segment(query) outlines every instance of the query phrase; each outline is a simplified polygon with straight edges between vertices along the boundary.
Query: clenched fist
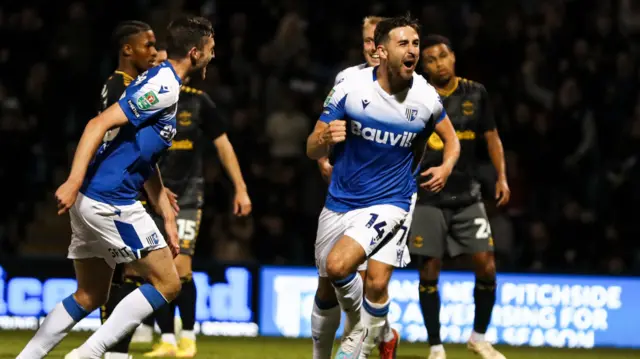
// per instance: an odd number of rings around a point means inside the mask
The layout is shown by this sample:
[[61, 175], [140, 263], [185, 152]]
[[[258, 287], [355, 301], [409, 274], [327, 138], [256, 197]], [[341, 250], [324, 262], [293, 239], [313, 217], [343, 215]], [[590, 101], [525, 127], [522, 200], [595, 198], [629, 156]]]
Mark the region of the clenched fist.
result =
[[330, 122], [323, 132], [321, 136], [323, 143], [331, 145], [345, 141], [346, 137], [346, 121], [342, 120], [335, 120]]

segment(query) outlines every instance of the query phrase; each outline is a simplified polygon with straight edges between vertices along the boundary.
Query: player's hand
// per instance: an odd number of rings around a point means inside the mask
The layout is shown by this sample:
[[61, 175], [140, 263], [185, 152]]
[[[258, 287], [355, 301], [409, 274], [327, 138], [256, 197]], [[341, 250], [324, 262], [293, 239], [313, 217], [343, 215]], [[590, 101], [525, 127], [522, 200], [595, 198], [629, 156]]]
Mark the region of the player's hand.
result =
[[166, 187], [164, 187], [165, 191], [166, 194], [170, 204], [174, 211], [174, 214], [178, 214], [180, 210], [178, 203], [178, 196], [169, 189]]
[[345, 141], [346, 137], [346, 121], [342, 120], [335, 120], [330, 122], [323, 132], [322, 135], [322, 139], [323, 143], [327, 144], [332, 145]]
[[61, 215], [68, 211], [74, 204], [78, 194], [81, 184], [70, 180], [68, 180], [60, 186], [55, 193], [56, 198], [58, 207], [58, 215]]
[[422, 188], [430, 191], [436, 193], [442, 190], [447, 182], [448, 178], [451, 173], [451, 169], [445, 166], [440, 166], [436, 167], [432, 167], [421, 173], [421, 176], [427, 178], [427, 181], [420, 184]]
[[510, 190], [506, 179], [499, 179], [496, 183], [496, 191], [495, 189], [497, 204], [498, 207], [506, 205], [509, 202], [510, 198]]
[[248, 194], [246, 191], [239, 191], [235, 193], [234, 204], [234, 215], [242, 217], [246, 216], [250, 214], [252, 210], [252, 204]]
[[167, 244], [174, 258], [178, 255], [180, 250], [179, 243], [179, 239], [176, 221], [174, 217], [173, 219], [168, 219], [164, 221], [166, 236]]

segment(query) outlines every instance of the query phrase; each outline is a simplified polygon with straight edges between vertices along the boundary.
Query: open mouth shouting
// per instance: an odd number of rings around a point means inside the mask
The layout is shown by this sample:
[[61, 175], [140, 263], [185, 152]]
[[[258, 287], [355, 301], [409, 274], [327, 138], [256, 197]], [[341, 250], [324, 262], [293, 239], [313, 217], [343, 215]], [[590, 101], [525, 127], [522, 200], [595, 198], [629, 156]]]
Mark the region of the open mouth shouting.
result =
[[402, 64], [402, 68], [407, 71], [414, 71], [416, 67], [417, 63], [417, 59], [413, 58], [409, 58], [411, 59], [407, 59], [403, 60]]

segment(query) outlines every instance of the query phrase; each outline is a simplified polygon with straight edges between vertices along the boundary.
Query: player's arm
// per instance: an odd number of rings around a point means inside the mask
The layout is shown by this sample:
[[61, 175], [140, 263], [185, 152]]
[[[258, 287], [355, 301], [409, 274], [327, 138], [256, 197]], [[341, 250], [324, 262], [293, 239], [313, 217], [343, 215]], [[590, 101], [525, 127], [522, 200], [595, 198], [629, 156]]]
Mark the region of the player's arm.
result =
[[345, 108], [346, 94], [342, 83], [332, 89], [325, 101], [323, 112], [317, 122], [313, 131], [307, 139], [307, 156], [314, 160], [318, 160], [329, 155], [330, 146], [346, 140], [346, 121], [342, 120], [345, 114]]
[[169, 198], [166, 193], [166, 189], [161, 178], [161, 174], [158, 165], [156, 165], [154, 173], [150, 176], [144, 184], [144, 189], [150, 202], [160, 216], [166, 221], [171, 220], [175, 221], [175, 216], [176, 214], [174, 209], [170, 202]]
[[179, 251], [179, 242], [177, 230], [176, 214], [167, 194], [161, 178], [161, 173], [157, 164], [156, 164], [154, 173], [150, 176], [144, 184], [144, 189], [149, 200], [160, 215], [164, 221], [165, 231], [167, 235], [167, 243], [174, 257], [178, 255]]
[[325, 156], [317, 160], [317, 163], [321, 174], [324, 180], [328, 183], [330, 184], [333, 167], [330, 162], [328, 157]]
[[489, 155], [497, 175], [497, 180], [496, 184], [495, 197], [498, 201], [496, 205], [501, 206], [507, 204], [510, 198], [510, 190], [507, 182], [506, 169], [503, 146], [498, 132], [492, 107], [486, 89], [481, 88], [482, 112], [480, 116], [480, 124], [487, 144]]
[[443, 162], [441, 166], [447, 170], [447, 176], [451, 173], [460, 155], [460, 144], [454, 128], [447, 114], [437, 123], [434, 129], [436, 133], [442, 140], [444, 145], [443, 152]]
[[[328, 156], [324, 156], [317, 160], [317, 164], [322, 177], [328, 183], [330, 184], [333, 167], [330, 162]], [[342, 71], [336, 75], [334, 82], [334, 86], [336, 86], [343, 81], [345, 76], [344, 71]]]
[[83, 181], [89, 164], [93, 158], [107, 131], [111, 129], [120, 127], [128, 123], [128, 119], [123, 110], [116, 104], [110, 106], [103, 112], [88, 122], [81, 137], [76, 149], [68, 181], [70, 181], [78, 185], [78, 188]]
[[221, 162], [232, 182], [235, 190], [234, 209], [234, 214], [244, 216], [250, 214], [252, 210], [252, 205], [235, 151], [226, 133], [226, 122], [222, 117], [215, 104], [205, 92], [200, 95], [203, 103], [202, 111], [203, 115], [202, 128], [209, 138], [213, 139], [213, 143], [217, 150], [218, 156]]
[[218, 153], [219, 158], [228, 175], [233, 183], [235, 191], [234, 206], [234, 214], [240, 216], [245, 216], [250, 214], [252, 210], [252, 204], [247, 191], [247, 187], [242, 174], [238, 160], [233, 147], [229, 140], [227, 135], [223, 134], [213, 141]]
[[433, 192], [438, 192], [443, 189], [460, 155], [460, 144], [455, 132], [454, 128], [443, 106], [438, 97], [436, 97], [432, 109], [432, 118], [435, 122], [434, 130], [438, 136], [442, 139], [444, 145], [443, 152], [443, 161], [441, 166], [429, 168], [420, 175], [425, 178], [426, 182], [421, 183], [420, 186]]

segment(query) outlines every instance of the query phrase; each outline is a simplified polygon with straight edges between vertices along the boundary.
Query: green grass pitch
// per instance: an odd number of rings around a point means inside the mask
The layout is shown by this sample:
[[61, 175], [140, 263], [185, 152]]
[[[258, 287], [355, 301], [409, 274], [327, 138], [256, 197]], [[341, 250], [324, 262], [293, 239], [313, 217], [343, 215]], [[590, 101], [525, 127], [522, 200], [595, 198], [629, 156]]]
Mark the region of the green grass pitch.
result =
[[[311, 339], [256, 338], [198, 337], [198, 354], [195, 358], [204, 359], [311, 359]], [[498, 348], [509, 359], [610, 359], [623, 358], [627, 359], [640, 358], [640, 350], [592, 349], [594, 350], [535, 348], [521, 347], [506, 347], [502, 346]], [[0, 359], [9, 358], [15, 358], [22, 348], [34, 333], [30, 331], [0, 331]], [[423, 343], [400, 343], [397, 359], [426, 359], [428, 347]], [[65, 354], [82, 343], [90, 333], [72, 333], [48, 356], [52, 358], [63, 358]], [[464, 346], [454, 345], [446, 345], [447, 359], [471, 359], [478, 358], [473, 354], [468, 352]], [[142, 354], [150, 349], [150, 345], [134, 344], [132, 350], [134, 358], [142, 358]], [[379, 358], [375, 351], [371, 358]]]

